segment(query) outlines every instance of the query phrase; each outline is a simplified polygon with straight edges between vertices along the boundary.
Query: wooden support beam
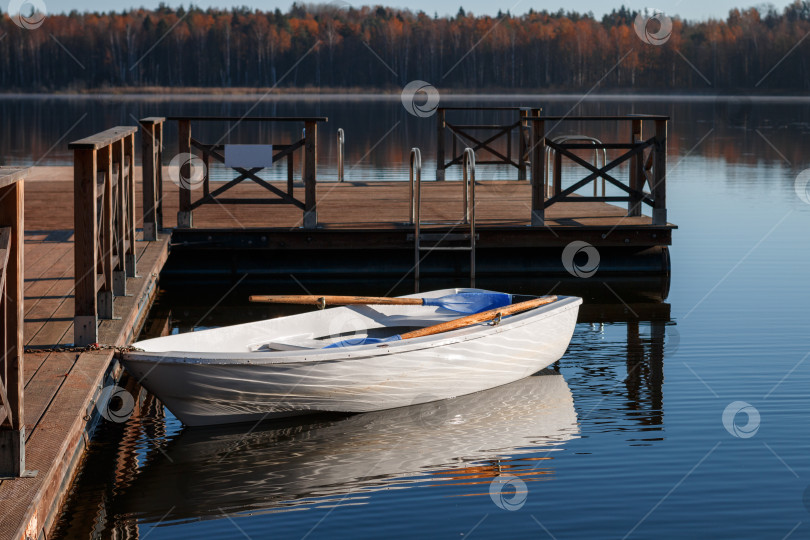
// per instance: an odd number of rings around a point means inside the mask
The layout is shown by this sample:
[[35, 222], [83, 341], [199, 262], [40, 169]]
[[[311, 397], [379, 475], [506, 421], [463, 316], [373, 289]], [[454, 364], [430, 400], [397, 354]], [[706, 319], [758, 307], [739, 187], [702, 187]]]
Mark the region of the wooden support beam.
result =
[[667, 221], [666, 192], [666, 172], [667, 150], [667, 120], [658, 118], [655, 122], [655, 140], [653, 151], [655, 156], [651, 191], [654, 202], [652, 220], [654, 225], [666, 225]]
[[80, 148], [74, 150], [74, 259], [75, 289], [74, 342], [78, 347], [98, 342], [96, 281], [98, 258], [98, 248], [97, 243], [98, 235], [96, 183], [97, 167], [97, 152], [95, 148]]
[[316, 204], [317, 182], [317, 123], [314, 121], [306, 121], [305, 128], [304, 184], [305, 190], [305, 206], [303, 222], [304, 228], [313, 229], [317, 227], [317, 211]]
[[[182, 119], [178, 121], [179, 135], [179, 151], [181, 167], [179, 173], [179, 178], [190, 178], [191, 174], [191, 131], [190, 120], [186, 119]], [[179, 188], [179, 207], [177, 221], [178, 228], [189, 228], [193, 227], [193, 219], [191, 205], [191, 192], [190, 187], [187, 182], [181, 182]]]
[[[634, 156], [631, 161], [629, 175], [630, 189], [639, 192], [643, 189], [643, 185], [644, 171], [643, 172], [644, 157], [643, 153]], [[632, 120], [630, 143], [634, 144], [643, 142], [642, 121], [641, 119]], [[633, 195], [628, 203], [628, 216], [641, 216], [641, 199]]]
[[518, 151], [518, 180], [527, 180], [526, 168], [526, 164], [528, 160], [527, 151], [527, 133], [529, 133], [529, 124], [526, 118], [529, 116], [530, 110], [522, 107], [519, 112]]
[[436, 158], [437, 162], [436, 177], [437, 181], [445, 181], [445, 111], [443, 108], [439, 108], [436, 115], [437, 119], [437, 125]]
[[6, 261], [4, 273], [5, 278], [2, 290], [2, 334], [2, 384], [9, 422], [8, 429], [0, 427], [0, 476], [12, 476], [17, 477], [25, 475], [25, 440], [24, 387], [23, 325], [24, 315], [23, 296], [24, 278], [23, 274], [24, 262], [23, 255], [24, 235], [24, 180], [20, 178], [0, 189], [0, 226], [9, 228], [3, 241], [8, 250], [3, 256]]
[[[531, 166], [532, 170], [532, 190], [531, 223], [532, 227], [545, 225], [544, 213], [545, 177], [545, 131], [544, 120], [532, 120]], [[539, 116], [539, 109], [532, 109], [532, 117]]]

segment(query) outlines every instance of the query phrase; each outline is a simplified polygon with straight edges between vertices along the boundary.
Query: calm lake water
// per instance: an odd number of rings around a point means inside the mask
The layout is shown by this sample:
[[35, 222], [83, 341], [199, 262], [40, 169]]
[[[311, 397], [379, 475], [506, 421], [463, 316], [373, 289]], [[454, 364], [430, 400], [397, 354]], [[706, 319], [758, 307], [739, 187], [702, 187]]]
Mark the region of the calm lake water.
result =
[[[669, 297], [623, 303], [608, 293], [598, 296], [599, 275], [566, 286], [565, 293], [590, 292], [567, 354], [551, 369], [508, 386], [444, 402], [362, 415], [317, 417], [303, 421], [212, 429], [187, 429], [150, 397], [126, 424], [103, 423], [59, 523], [55, 538], [366, 538], [418, 536], [444, 538], [528, 537], [539, 538], [810, 538], [810, 197], [799, 173], [810, 168], [810, 101], [682, 99], [588, 99], [534, 97], [506, 98], [498, 103], [543, 106], [547, 114], [600, 114], [655, 113], [670, 115], [668, 202], [670, 221], [676, 223]], [[0, 99], [0, 153], [8, 163], [70, 163], [64, 142], [48, 150], [75, 123], [65, 141], [144, 116], [179, 114], [241, 114], [253, 104], [246, 100], [152, 101], [136, 98], [105, 101], [50, 99]], [[258, 105], [252, 115], [326, 115], [330, 120], [321, 132], [328, 142], [337, 126], [345, 129], [349, 179], [404, 179], [407, 150], [420, 145], [430, 172], [436, 122], [409, 116], [395, 97], [391, 99], [278, 100]], [[267, 309], [240, 304], [241, 295], [231, 294], [210, 314], [218, 293], [190, 297], [185, 291], [166, 291], [154, 311], [158, 319], [171, 310], [171, 329], [176, 332], [269, 316]], [[626, 140], [624, 132], [560, 125], [558, 133], [574, 131]], [[334, 145], [325, 143], [323, 175], [334, 174]], [[279, 137], [279, 133], [234, 133], [232, 141]], [[481, 168], [479, 178], [512, 177], [512, 170]], [[468, 124], [492, 121], [480, 115], [467, 115]], [[531, 285], [515, 282], [504, 287], [524, 291]], [[448, 105], [492, 102], [468, 98]]]

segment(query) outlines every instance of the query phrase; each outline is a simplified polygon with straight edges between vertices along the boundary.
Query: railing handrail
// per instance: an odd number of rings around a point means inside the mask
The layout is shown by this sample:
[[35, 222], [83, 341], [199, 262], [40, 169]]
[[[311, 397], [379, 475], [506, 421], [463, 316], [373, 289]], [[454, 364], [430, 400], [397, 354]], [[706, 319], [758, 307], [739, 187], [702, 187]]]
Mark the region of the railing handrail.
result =
[[[602, 163], [603, 168], [607, 163], [607, 150], [601, 140], [593, 137], [582, 135], [570, 134], [572, 135], [562, 135], [554, 138], [551, 142], [558, 143], [566, 143], [570, 141], [577, 141], [590, 142], [593, 147], [594, 155], [593, 163], [595, 167], [598, 167], [599, 150], [601, 149], [603, 158]], [[546, 196], [550, 197], [554, 178], [551, 170], [551, 163], [549, 157], [551, 153], [557, 154], [551, 146], [546, 146]], [[606, 187], [606, 180], [602, 177], [602, 196], [605, 197]], [[597, 197], [597, 179], [594, 179], [593, 195]]]
[[107, 130], [73, 142], [68, 144], [68, 148], [72, 150], [81, 149], [89, 149], [98, 150], [137, 132], [138, 128], [135, 126], [117, 126]]
[[491, 111], [503, 111], [526, 110], [530, 110], [532, 107], [518, 106], [498, 106], [494, 107], [439, 107], [436, 109], [441, 111], [456, 110], [468, 110]]
[[620, 115], [598, 116], [594, 115], [578, 116], [543, 116], [539, 115], [526, 117], [527, 120], [534, 121], [616, 121], [651, 120], [664, 120], [669, 121], [671, 117], [663, 115], [629, 114], [631, 115]]
[[410, 152], [410, 174], [409, 178], [410, 186], [410, 215], [411, 223], [415, 225], [417, 236], [419, 231], [421, 192], [421, 175], [422, 167], [421, 152], [419, 148], [413, 147]]
[[345, 137], [343, 128], [338, 128], [337, 131], [338, 157], [338, 181], [343, 183], [344, 179], [344, 155]]
[[267, 117], [247, 116], [243, 117], [235, 116], [167, 116], [164, 120], [173, 121], [178, 121], [182, 120], [193, 121], [203, 121], [250, 122], [254, 121], [271, 122], [328, 122], [328, 117]]

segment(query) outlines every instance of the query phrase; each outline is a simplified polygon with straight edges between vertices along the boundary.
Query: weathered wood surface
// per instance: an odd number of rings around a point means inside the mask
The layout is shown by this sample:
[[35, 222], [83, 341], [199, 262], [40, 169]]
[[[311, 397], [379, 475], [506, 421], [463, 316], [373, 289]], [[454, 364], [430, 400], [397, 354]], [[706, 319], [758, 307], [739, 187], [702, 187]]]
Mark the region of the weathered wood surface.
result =
[[133, 126], [118, 126], [77, 141], [71, 142], [68, 146], [70, 150], [81, 149], [99, 150], [103, 147], [108, 146], [117, 140], [133, 134], [137, 132], [137, 127]]
[[[353, 183], [350, 176], [345, 183], [323, 182], [317, 184], [318, 226], [329, 229], [409, 229], [410, 213], [409, 183], [405, 182], [371, 182]], [[532, 185], [522, 181], [479, 181], [476, 188], [476, 215], [477, 229], [524, 226], [530, 225], [532, 203]], [[71, 194], [72, 167], [38, 167], [33, 169], [27, 180], [26, 197], [26, 211], [38, 228], [50, 230], [71, 229], [73, 222], [72, 208], [52, 205], [53, 198]], [[291, 205], [248, 205], [234, 206], [213, 204], [204, 206], [194, 211], [194, 228], [295, 228], [303, 226], [301, 211]], [[582, 227], [652, 227], [650, 216], [626, 217], [627, 209], [615, 205], [598, 202], [572, 202], [553, 205], [545, 211], [543, 229], [566, 229]], [[463, 203], [457, 181], [433, 182], [422, 182], [422, 218], [424, 222], [463, 219]], [[175, 227], [178, 208], [178, 186], [171, 182], [163, 182], [164, 227]], [[229, 197], [247, 198], [268, 196], [265, 189], [246, 181], [232, 192]], [[137, 181], [136, 216], [141, 216], [141, 182]], [[280, 189], [286, 190], [286, 182], [273, 183]], [[140, 179], [141, 171], [136, 169], [135, 178]], [[164, 179], [169, 177], [164, 169]], [[296, 188], [304, 188], [298, 182]]]

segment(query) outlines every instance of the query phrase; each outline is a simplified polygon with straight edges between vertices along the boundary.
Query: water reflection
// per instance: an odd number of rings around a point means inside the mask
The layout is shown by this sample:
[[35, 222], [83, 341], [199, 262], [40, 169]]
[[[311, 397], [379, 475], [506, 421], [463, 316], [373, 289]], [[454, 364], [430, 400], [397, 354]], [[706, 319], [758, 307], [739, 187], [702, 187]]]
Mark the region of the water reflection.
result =
[[572, 394], [562, 375], [548, 370], [531, 377], [491, 390], [436, 403], [344, 417], [319, 417], [304, 421], [183, 430], [163, 448], [153, 447], [142, 457], [136, 457], [138, 450], [133, 444], [122, 444], [117, 462], [142, 465], [131, 481], [127, 474], [118, 474], [116, 492], [109, 507], [116, 530], [128, 530], [135, 520], [148, 523], [205, 518], [222, 518], [223, 509], [227, 514], [326, 503], [325, 499], [360, 498], [378, 489], [419, 485], [455, 485], [472, 492], [486, 492], [491, 479], [506, 473], [520, 477], [526, 482], [540, 480], [553, 473], [553, 452], [579, 432]]

